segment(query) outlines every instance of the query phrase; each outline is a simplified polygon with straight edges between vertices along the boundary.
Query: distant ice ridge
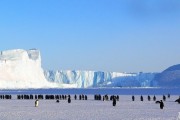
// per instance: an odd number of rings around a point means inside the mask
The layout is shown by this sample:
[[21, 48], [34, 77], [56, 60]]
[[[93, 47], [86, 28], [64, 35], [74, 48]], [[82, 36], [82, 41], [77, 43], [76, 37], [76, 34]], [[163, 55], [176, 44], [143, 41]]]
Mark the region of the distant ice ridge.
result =
[[41, 67], [41, 58], [39, 50], [33, 49], [29, 50], [16, 49], [14, 50], [1, 51], [0, 54], [0, 88], [43, 88], [50, 86], [43, 73], [43, 69]]
[[65, 71], [60, 70], [62, 71], [44, 71], [45, 76], [48, 81], [61, 85], [63, 86], [61, 87], [70, 87], [79, 88], [98, 87], [154, 87], [153, 82], [154, 77], [156, 73], [141, 73], [143, 72], [137, 73], [126, 73], [110, 72], [92, 71], [73, 71], [69, 70]]

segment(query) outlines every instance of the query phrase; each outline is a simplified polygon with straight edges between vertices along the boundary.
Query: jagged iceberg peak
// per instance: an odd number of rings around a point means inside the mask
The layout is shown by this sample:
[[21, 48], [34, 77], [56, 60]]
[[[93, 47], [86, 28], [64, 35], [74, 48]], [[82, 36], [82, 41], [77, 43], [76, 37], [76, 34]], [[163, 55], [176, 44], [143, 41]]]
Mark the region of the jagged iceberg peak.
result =
[[50, 87], [51, 86], [44, 76], [43, 70], [41, 67], [41, 60], [40, 51], [36, 49], [25, 50], [21, 49], [16, 49], [12, 50], [0, 51], [0, 88], [40, 88], [48, 86]]

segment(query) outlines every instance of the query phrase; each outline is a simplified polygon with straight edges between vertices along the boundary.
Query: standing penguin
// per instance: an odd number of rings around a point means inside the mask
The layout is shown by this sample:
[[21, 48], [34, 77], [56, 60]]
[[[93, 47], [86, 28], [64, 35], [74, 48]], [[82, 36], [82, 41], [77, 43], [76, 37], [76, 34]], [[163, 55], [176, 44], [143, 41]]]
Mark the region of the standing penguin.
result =
[[168, 92], [168, 98], [170, 98], [170, 94]]
[[143, 96], [141, 94], [140, 100], [143, 101]]
[[166, 97], [167, 96], [163, 95], [163, 100], [166, 101]]
[[72, 98], [68, 97], [68, 103], [71, 103], [71, 99]]
[[156, 101], [156, 96], [154, 94], [153, 100]]
[[160, 104], [160, 109], [163, 109], [164, 105], [163, 101], [161, 99]]
[[148, 102], [149, 100], [150, 102], [151, 98], [148, 94]]
[[164, 105], [163, 101], [161, 99], [160, 101], [156, 101], [156, 103], [160, 103], [160, 109], [163, 109]]
[[38, 98], [35, 102], [35, 107], [38, 107], [39, 102]]
[[77, 98], [76, 94], [74, 97], [75, 101]]
[[134, 94], [132, 97], [132, 101], [136, 100], [135, 99]]
[[116, 106], [116, 98], [113, 97], [113, 106]]

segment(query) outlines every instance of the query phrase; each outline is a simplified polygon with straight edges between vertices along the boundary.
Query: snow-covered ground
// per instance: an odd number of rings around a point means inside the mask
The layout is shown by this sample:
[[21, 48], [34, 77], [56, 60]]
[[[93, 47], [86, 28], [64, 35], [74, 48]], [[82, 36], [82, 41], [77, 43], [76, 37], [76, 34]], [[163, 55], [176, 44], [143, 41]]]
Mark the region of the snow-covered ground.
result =
[[[72, 100], [70, 104], [66, 100], [62, 100], [61, 99], [59, 103], [56, 103], [56, 100], [40, 100], [39, 103], [39, 107], [34, 107], [34, 104], [35, 100], [18, 100], [16, 99], [16, 95], [13, 95], [13, 99], [11, 100], [0, 100], [0, 119], [3, 120], [177, 120], [178, 116], [178, 112], [180, 112], [180, 104], [179, 104], [173, 101], [178, 98], [180, 97], [176, 95], [171, 96], [171, 98], [164, 102], [165, 106], [163, 110], [159, 109], [159, 104], [155, 104], [155, 102], [153, 101], [148, 101], [147, 99], [147, 95], [144, 95], [144, 100], [142, 103], [140, 100], [140, 96], [138, 95], [135, 96], [135, 102], [131, 101], [131, 95], [120, 95], [120, 101], [117, 101], [117, 103], [115, 107], [112, 106], [112, 101], [96, 101], [94, 100], [94, 96], [90, 95], [88, 95], [88, 99], [87, 101], [83, 100], [74, 100], [74, 95], [70, 95], [72, 96]], [[158, 100], [162, 99], [162, 95], [158, 95], [156, 100]]]

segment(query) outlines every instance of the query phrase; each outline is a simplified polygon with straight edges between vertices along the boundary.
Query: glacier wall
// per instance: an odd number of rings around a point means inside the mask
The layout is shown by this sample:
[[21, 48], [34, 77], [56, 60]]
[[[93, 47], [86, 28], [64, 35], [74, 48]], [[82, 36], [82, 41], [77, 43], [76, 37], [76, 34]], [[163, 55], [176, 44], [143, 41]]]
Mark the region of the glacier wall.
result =
[[52, 71], [46, 70], [44, 71], [41, 66], [41, 58], [40, 51], [36, 49], [26, 50], [18, 49], [14, 49], [16, 50], [11, 50], [1, 51], [0, 54], [0, 89], [27, 88], [55, 88], [53, 87], [60, 88], [78, 88], [101, 87], [154, 87], [156, 82], [154, 81], [153, 80], [156, 73], [124, 73], [112, 72], [90, 71], [70, 70]]
[[126, 73], [110, 72], [92, 71], [73, 71], [69, 70], [65, 71], [46, 71], [48, 70], [44, 71], [45, 76], [48, 81], [58, 84], [61, 87], [68, 87], [79, 88], [98, 87], [154, 87], [153, 82], [154, 77], [156, 73], [141, 73], [143, 72], [137, 73]]
[[33, 49], [29, 50], [15, 49], [15, 50], [0, 51], [0, 88], [39, 88], [46, 87], [50, 86], [44, 75], [43, 70], [41, 67], [41, 58], [39, 50]]

